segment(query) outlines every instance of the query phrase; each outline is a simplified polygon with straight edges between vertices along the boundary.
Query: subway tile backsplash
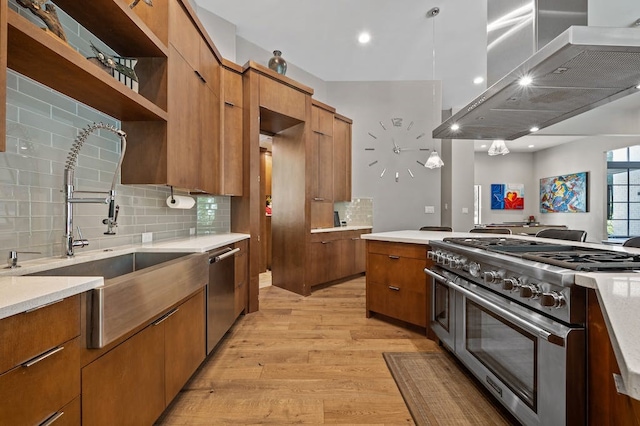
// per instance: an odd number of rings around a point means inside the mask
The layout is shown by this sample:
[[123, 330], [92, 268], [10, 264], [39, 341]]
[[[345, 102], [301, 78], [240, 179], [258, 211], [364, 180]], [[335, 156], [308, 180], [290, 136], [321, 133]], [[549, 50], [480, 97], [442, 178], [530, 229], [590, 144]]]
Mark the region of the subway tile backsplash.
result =
[[338, 212], [341, 222], [346, 222], [346, 226], [373, 226], [373, 199], [369, 198], [357, 198], [347, 202], [338, 202], [334, 203], [334, 209]]

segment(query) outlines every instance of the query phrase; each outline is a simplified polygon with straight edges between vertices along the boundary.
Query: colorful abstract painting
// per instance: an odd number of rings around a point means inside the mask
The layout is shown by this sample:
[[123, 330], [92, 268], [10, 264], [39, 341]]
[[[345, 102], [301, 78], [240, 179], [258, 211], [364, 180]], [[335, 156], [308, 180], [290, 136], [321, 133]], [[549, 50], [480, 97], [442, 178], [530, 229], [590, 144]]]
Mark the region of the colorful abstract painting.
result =
[[576, 173], [540, 179], [540, 209], [541, 213], [553, 213], [558, 212], [573, 213], [588, 212], [588, 172]]
[[491, 209], [498, 210], [520, 210], [524, 209], [524, 184], [491, 184]]

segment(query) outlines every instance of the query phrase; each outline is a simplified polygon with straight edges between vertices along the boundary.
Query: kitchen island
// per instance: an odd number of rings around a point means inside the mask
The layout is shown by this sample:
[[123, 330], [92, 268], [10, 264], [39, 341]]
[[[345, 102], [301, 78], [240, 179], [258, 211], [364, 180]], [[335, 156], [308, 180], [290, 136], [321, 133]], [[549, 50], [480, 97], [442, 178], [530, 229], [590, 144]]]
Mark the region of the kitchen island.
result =
[[[588, 273], [575, 271], [575, 285], [586, 288], [588, 313], [587, 322], [589, 401], [599, 401], [598, 404], [589, 403], [590, 424], [606, 421], [598, 424], [614, 424], [627, 416], [633, 418], [638, 418], [638, 399], [640, 399], [640, 360], [638, 344], [640, 337], [637, 327], [637, 320], [640, 310], [640, 276], [634, 272], [623, 273], [614, 271], [610, 272]], [[441, 241], [445, 238], [478, 238], [478, 234], [422, 231], [408, 231], [376, 233], [363, 236], [367, 240], [428, 246], [431, 241]], [[640, 254], [640, 249], [587, 243], [570, 242], [570, 245], [619, 253]], [[553, 240], [517, 235], [512, 236], [500, 235], [499, 238], [510, 238], [558, 244], [559, 240]], [[618, 375], [617, 384], [612, 380], [612, 373]], [[611, 350], [611, 357], [607, 358], [607, 350]], [[629, 396], [619, 395], [617, 391]]]

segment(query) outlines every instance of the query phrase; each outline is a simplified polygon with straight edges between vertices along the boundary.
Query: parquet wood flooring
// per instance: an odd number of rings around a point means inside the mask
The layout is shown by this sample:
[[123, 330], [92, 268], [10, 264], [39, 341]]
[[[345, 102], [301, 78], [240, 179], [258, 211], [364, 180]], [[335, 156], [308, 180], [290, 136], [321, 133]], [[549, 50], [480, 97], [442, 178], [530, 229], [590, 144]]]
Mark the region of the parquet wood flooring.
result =
[[382, 320], [365, 316], [365, 277], [359, 278], [317, 290], [306, 298], [272, 286], [260, 289], [260, 311], [241, 317], [213, 353], [204, 363], [159, 420], [157, 425], [185, 425], [332, 424], [403, 425], [414, 423], [382, 356], [382, 352], [440, 351], [437, 345], [422, 334]]

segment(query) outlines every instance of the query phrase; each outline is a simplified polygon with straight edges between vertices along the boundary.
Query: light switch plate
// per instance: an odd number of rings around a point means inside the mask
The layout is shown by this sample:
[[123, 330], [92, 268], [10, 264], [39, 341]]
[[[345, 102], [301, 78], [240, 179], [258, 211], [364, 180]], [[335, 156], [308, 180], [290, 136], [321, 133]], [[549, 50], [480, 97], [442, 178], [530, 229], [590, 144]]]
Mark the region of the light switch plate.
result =
[[435, 213], [435, 207], [433, 206], [425, 206], [425, 214], [431, 214]]
[[463, 214], [467, 214], [469, 213], [469, 209], [465, 207], [463, 209], [462, 207], [462, 212]]
[[142, 243], [147, 243], [152, 242], [152, 232], [144, 232], [146, 233], [142, 233]]
[[189, 228], [189, 235], [191, 236], [195, 235], [196, 228]]

